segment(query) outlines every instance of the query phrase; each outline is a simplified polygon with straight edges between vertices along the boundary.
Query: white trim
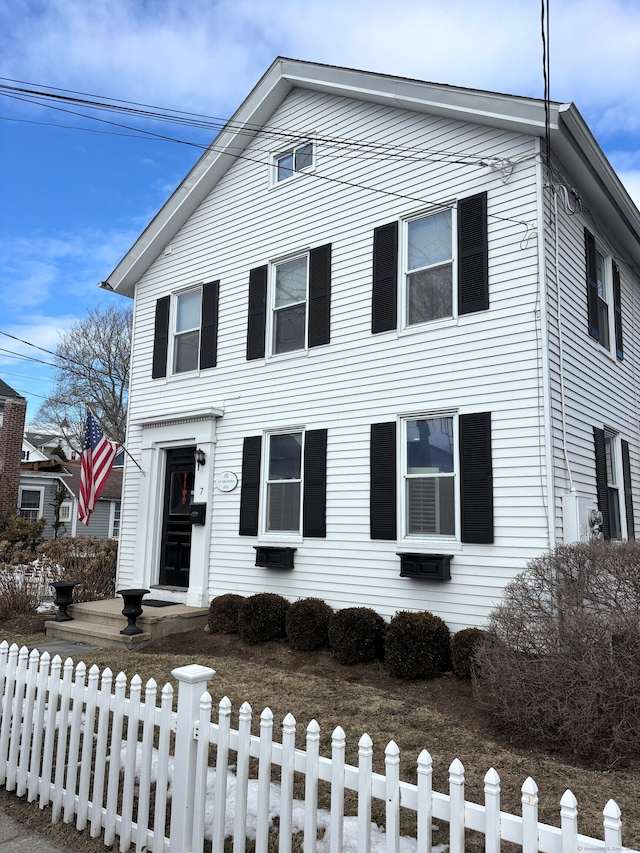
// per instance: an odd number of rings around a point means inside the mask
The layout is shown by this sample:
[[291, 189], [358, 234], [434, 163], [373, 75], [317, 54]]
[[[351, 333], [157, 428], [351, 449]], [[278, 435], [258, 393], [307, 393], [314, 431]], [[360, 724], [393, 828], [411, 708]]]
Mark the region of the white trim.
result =
[[[267, 358], [280, 358], [308, 352], [309, 300], [310, 270], [310, 250], [305, 250], [284, 256], [275, 261], [269, 263], [268, 280], [268, 314], [266, 326], [267, 345], [266, 349]], [[305, 321], [303, 345], [297, 349], [276, 353], [274, 336], [275, 330], [275, 315], [277, 310], [275, 305], [276, 293], [276, 283], [277, 267], [303, 257], [306, 258], [306, 290], [304, 303], [305, 307]]]
[[[315, 171], [317, 159], [317, 142], [313, 135], [305, 137], [285, 148], [280, 149], [272, 154], [270, 164], [270, 187], [275, 188], [289, 183], [293, 180], [298, 179], [305, 174], [311, 173]], [[307, 145], [312, 145], [312, 160], [311, 165], [299, 170], [295, 170], [295, 155], [298, 150], [305, 147]], [[280, 180], [278, 178], [279, 162], [289, 155], [293, 155], [293, 167], [292, 174]]]
[[[36, 521], [43, 517], [43, 509], [45, 486], [31, 486], [19, 485], [18, 504], [18, 513], [23, 518], [27, 518], [22, 513], [23, 509], [22, 504], [22, 499], [24, 491], [38, 492], [40, 496], [36, 519], [26, 519]], [[33, 512], [33, 509], [29, 508], [24, 508], [24, 512]]]
[[[167, 376], [177, 376], [181, 377], [187, 374], [197, 374], [200, 369], [200, 350], [202, 331], [202, 304], [203, 284], [195, 284], [170, 293], [170, 313], [169, 326], [171, 331], [169, 344]], [[176, 341], [179, 335], [196, 332], [198, 332], [197, 366], [189, 370], [177, 371], [175, 362], [177, 354]], [[199, 322], [197, 326], [178, 333], [177, 329], [178, 315], [178, 304], [181, 297], [195, 291], [199, 292], [200, 297], [199, 306]]]
[[[398, 534], [397, 541], [398, 547], [408, 549], [443, 547], [449, 548], [461, 545], [459, 445], [459, 428], [458, 424], [459, 412], [450, 409], [442, 411], [422, 412], [418, 414], [399, 415], [397, 431], [397, 510], [398, 514], [397, 523]], [[454, 483], [454, 534], [431, 535], [423, 534], [410, 534], [406, 532], [408, 516], [407, 507], [407, 425], [409, 421], [420, 420], [432, 420], [438, 418], [451, 418], [453, 430], [452, 441], [453, 472], [450, 478]]]

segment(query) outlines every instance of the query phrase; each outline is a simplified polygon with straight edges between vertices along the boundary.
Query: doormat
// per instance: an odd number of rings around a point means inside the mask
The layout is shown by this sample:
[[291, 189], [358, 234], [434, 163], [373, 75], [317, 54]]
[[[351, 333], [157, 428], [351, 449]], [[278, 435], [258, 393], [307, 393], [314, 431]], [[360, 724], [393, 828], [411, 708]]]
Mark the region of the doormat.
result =
[[161, 607], [174, 606], [178, 603], [174, 602], [156, 599], [142, 599], [142, 607], [150, 606], [148, 607]]

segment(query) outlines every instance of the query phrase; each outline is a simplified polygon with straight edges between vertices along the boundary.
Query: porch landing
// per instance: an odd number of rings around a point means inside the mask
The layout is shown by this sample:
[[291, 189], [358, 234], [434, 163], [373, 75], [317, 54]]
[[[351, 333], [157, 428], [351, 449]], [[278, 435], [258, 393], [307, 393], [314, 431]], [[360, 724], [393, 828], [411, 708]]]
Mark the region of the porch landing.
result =
[[143, 602], [143, 611], [136, 621], [143, 633], [131, 636], [124, 636], [119, 633], [127, 625], [127, 619], [122, 614], [124, 603], [120, 597], [101, 601], [76, 603], [69, 606], [68, 613], [73, 617], [73, 621], [63, 622], [49, 621], [45, 623], [47, 639], [87, 643], [104, 647], [133, 649], [170, 634], [186, 632], [196, 629], [205, 629], [208, 617], [208, 608], [189, 607], [182, 604], [173, 604], [163, 607], [145, 607]]

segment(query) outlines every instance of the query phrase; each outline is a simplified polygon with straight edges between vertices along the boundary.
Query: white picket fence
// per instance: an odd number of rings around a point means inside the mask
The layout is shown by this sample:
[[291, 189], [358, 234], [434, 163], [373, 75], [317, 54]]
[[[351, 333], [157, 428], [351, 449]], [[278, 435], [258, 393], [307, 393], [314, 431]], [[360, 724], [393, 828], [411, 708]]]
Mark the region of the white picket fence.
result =
[[[433, 820], [448, 823], [450, 853], [463, 853], [466, 829], [483, 833], [486, 853], [499, 853], [501, 840], [516, 843], [524, 853], [575, 853], [579, 851], [619, 853], [622, 849], [620, 810], [612, 799], [604, 807], [604, 841], [577, 834], [577, 801], [569, 790], [561, 797], [560, 828], [538, 823], [537, 786], [530, 777], [522, 786], [522, 816], [500, 811], [500, 780], [494, 768], [486, 772], [484, 806], [464, 801], [464, 768], [457, 758], [449, 767], [449, 794], [432, 791], [432, 759], [425, 749], [417, 759], [417, 785], [399, 780], [399, 749], [392, 740], [385, 750], [385, 775], [372, 772], [372, 741], [366, 733], [360, 740], [358, 767], [345, 764], [345, 733], [339, 726], [333, 733], [331, 758], [319, 756], [319, 725], [313, 720], [306, 729], [306, 750], [295, 749], [296, 722], [290, 713], [283, 720], [281, 744], [273, 740], [273, 715], [268, 708], [260, 714], [260, 736], [251, 735], [251, 707], [246, 703], [240, 708], [238, 731], [230, 728], [231, 703], [225, 697], [219, 704], [217, 723], [211, 721], [212, 701], [205, 689], [215, 670], [193, 664], [172, 671], [178, 683], [177, 711], [173, 711], [173, 688], [166, 684], [158, 707], [156, 681], [146, 683], [143, 702], [141, 678], [134, 676], [129, 685], [121, 672], [114, 680], [110, 671], [73, 663], [3, 642], [0, 646], [0, 784], [44, 808], [51, 804], [52, 822], [63, 820], [113, 846], [119, 836], [119, 850], [183, 853], [202, 851], [207, 837], [214, 853], [223, 853], [225, 837], [233, 837], [233, 853], [244, 853], [247, 838], [255, 838], [255, 853], [266, 853], [272, 819], [278, 817], [278, 853], [291, 853], [293, 834], [303, 832], [303, 853], [400, 853], [400, 808], [416, 812], [417, 838], [401, 840], [404, 852], [431, 853]], [[372, 798], [385, 802], [386, 829], [383, 834], [371, 822]], [[330, 783], [330, 812], [318, 810], [318, 784]], [[344, 817], [345, 791], [357, 793], [357, 817]], [[304, 774], [304, 803], [293, 799], [294, 773]], [[280, 767], [279, 786], [272, 781], [272, 765]], [[250, 758], [258, 759], [257, 780], [250, 770]], [[229, 752], [235, 753], [235, 773], [230, 770]], [[215, 752], [215, 766], [210, 766], [210, 752]]]

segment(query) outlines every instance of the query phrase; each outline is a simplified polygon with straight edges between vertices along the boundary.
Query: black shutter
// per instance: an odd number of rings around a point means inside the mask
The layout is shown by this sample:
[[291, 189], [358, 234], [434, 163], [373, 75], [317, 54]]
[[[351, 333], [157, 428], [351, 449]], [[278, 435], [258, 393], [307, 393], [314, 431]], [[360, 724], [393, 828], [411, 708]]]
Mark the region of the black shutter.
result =
[[330, 343], [331, 267], [331, 243], [311, 250], [310, 255], [309, 286], [309, 315], [308, 344], [309, 348]]
[[219, 286], [219, 281], [203, 284], [202, 301], [202, 314], [200, 348], [200, 369], [216, 367], [217, 357], [217, 338], [218, 316]]
[[258, 534], [258, 520], [261, 461], [261, 436], [244, 437], [243, 449], [239, 535], [255, 536]]
[[154, 339], [152, 369], [152, 378], [160, 378], [166, 376], [169, 326], [169, 318], [170, 296], [157, 299], [155, 313]]
[[585, 228], [586, 270], [587, 296], [588, 318], [588, 326], [589, 334], [596, 340], [600, 340], [598, 301], [597, 271], [596, 266], [596, 248], [594, 236]]
[[370, 459], [370, 533], [371, 539], [395, 540], [397, 536], [396, 517], [396, 422], [371, 424]]
[[326, 463], [327, 429], [306, 430], [304, 440], [304, 485], [303, 508], [303, 536], [326, 538]]
[[614, 317], [615, 327], [615, 334], [616, 354], [618, 359], [623, 360], [622, 316], [621, 299], [621, 293], [620, 270], [616, 263], [612, 261], [613, 281]]
[[264, 358], [265, 352], [266, 309], [267, 291], [267, 280], [268, 266], [259, 267], [250, 270], [249, 291], [248, 323], [247, 332], [247, 360]]
[[492, 544], [494, 540], [493, 525], [493, 497], [491, 435], [491, 412], [462, 415], [459, 418], [461, 530], [461, 540], [468, 543], [485, 544]]
[[383, 226], [377, 227], [374, 231], [373, 254], [373, 285], [372, 308], [372, 332], [377, 333], [397, 329], [397, 278], [398, 256], [398, 221]]
[[635, 528], [631, 476], [631, 472], [629, 446], [628, 442], [621, 440], [622, 457], [623, 477], [625, 503], [625, 507], [627, 527], [627, 539], [635, 539]]
[[598, 508], [602, 514], [603, 518], [602, 531], [605, 540], [611, 539], [610, 530], [610, 523], [608, 497], [607, 476], [605, 441], [605, 434], [604, 429], [593, 427], [595, 458], [596, 488]]
[[488, 262], [487, 207], [487, 196], [486, 192], [458, 201], [458, 315], [489, 309]]

